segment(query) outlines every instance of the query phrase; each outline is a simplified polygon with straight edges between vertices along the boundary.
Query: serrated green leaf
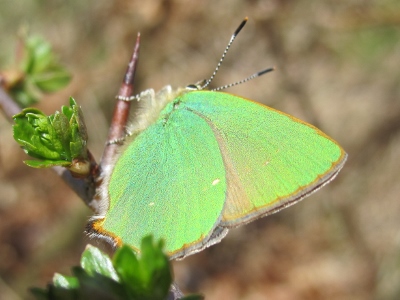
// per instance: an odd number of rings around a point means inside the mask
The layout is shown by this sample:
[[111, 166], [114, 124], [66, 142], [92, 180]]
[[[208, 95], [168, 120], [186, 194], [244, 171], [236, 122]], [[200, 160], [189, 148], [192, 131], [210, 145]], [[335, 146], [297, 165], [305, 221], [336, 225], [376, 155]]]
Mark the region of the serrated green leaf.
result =
[[166, 295], [172, 282], [172, 276], [171, 271], [169, 267], [169, 261], [166, 255], [162, 251], [164, 243], [161, 239], [157, 244], [153, 244], [153, 240], [152, 236], [147, 236], [142, 239], [141, 248], [140, 270], [142, 275], [142, 279], [146, 281], [146, 286], [148, 290], [152, 291], [153, 295], [161, 299], [162, 295]]
[[64, 276], [58, 273], [55, 273], [53, 277], [53, 283], [55, 287], [57, 287], [67, 289], [75, 289], [79, 287], [79, 283], [76, 277], [66, 276]]
[[47, 168], [57, 166], [67, 167], [71, 166], [71, 163], [67, 161], [62, 161], [44, 160], [25, 160], [24, 163], [30, 167], [37, 168]]
[[[101, 274], [95, 273], [91, 274], [82, 268], [78, 267], [73, 268], [73, 273], [79, 281], [80, 285], [79, 290], [79, 295], [81, 299], [129, 299], [128, 295], [127, 295], [123, 286], [118, 282], [113, 279]], [[95, 257], [99, 258], [98, 256]]]
[[23, 70], [27, 73], [35, 73], [43, 71], [51, 65], [54, 60], [53, 54], [52, 50], [51, 45], [42, 38], [38, 36], [30, 36], [25, 41], [26, 55], [26, 59], [23, 63]]
[[15, 123], [13, 127], [14, 138], [23, 148], [26, 153], [31, 156], [37, 158], [45, 158], [55, 160], [59, 160], [60, 156], [58, 152], [54, 147], [58, 143], [49, 141], [49, 134], [45, 131], [52, 130], [47, 118], [44, 114], [36, 109], [25, 109], [21, 112], [13, 117]]
[[38, 88], [43, 92], [48, 93], [57, 91], [64, 87], [70, 82], [71, 78], [71, 77], [70, 73], [65, 70], [61, 69], [59, 70], [48, 71], [45, 73], [41, 73], [33, 75], [32, 74], [32, 79], [35, 83]]
[[116, 281], [119, 281], [119, 278], [113, 266], [112, 262], [108, 256], [102, 252], [98, 248], [88, 245], [87, 249], [83, 252], [81, 260], [81, 266], [88, 274], [92, 275], [96, 273], [109, 277]]
[[[18, 87], [31, 97], [34, 101], [33, 103], [34, 103], [38, 102], [42, 96], [43, 95], [41, 91], [36, 85], [34, 81], [32, 79], [31, 75], [26, 75], [21, 85], [17, 87], [18, 89]], [[27, 104], [29, 105], [32, 104], [32, 103]]]
[[67, 160], [70, 161], [72, 160], [69, 144], [70, 144], [70, 139], [72, 138], [70, 125], [68, 117], [61, 113], [57, 112], [53, 115], [55, 116], [51, 118], [51, 125], [53, 126], [56, 137], [59, 141], [61, 145], [61, 151], [62, 155], [61, 156]]
[[70, 146], [71, 156], [79, 158], [85, 158], [87, 151], [86, 149], [88, 137], [83, 115], [81, 108], [77, 105], [75, 100], [70, 96], [70, 107], [67, 111], [66, 107], [62, 107], [62, 111], [65, 111], [65, 115], [69, 116], [70, 121], [71, 133], [71, 139]]
[[83, 141], [79, 139], [75, 142], [71, 142], [69, 146], [70, 146], [71, 156], [72, 157], [80, 157], [82, 153], [82, 149], [84, 146], [85, 145]]
[[54, 53], [50, 44], [42, 38], [37, 36], [32, 36], [25, 39], [23, 57], [18, 64], [19, 79], [10, 87], [9, 92], [21, 106], [26, 107], [38, 101], [43, 95], [43, 93], [51, 93], [59, 90], [68, 84], [71, 80], [71, 76], [67, 69], [59, 63], [58, 59]]
[[146, 293], [144, 285], [139, 269], [139, 262], [135, 254], [131, 248], [127, 245], [123, 245], [115, 254], [113, 258], [113, 264], [122, 282], [126, 284], [129, 288], [127, 289], [131, 295], [142, 295]]
[[[25, 162], [29, 166], [37, 168], [49, 167], [57, 165], [61, 166], [70, 167], [72, 163], [78, 161], [79, 165], [84, 165], [87, 160], [87, 135], [82, 113], [80, 108], [71, 97], [70, 101], [71, 107], [63, 106], [61, 111], [47, 117], [44, 113], [36, 109], [28, 108], [13, 117], [15, 123], [13, 127], [14, 133], [14, 138], [22, 147], [27, 154], [41, 160], [37, 162], [29, 160]], [[77, 174], [85, 174], [90, 170], [87, 168], [73, 168]]]
[[22, 118], [26, 116], [28, 114], [36, 115], [36, 117], [41, 117], [39, 116], [46, 117], [46, 116], [43, 112], [36, 108], [25, 108], [19, 113], [15, 115], [14, 114], [14, 118], [18, 118], [18, 117]]
[[32, 104], [37, 102], [37, 99], [27, 92], [22, 88], [14, 88], [10, 90], [10, 94], [13, 99], [22, 107], [26, 107]]
[[153, 244], [152, 236], [148, 236], [143, 238], [141, 246], [141, 256], [139, 260], [135, 257], [135, 254], [129, 246], [124, 246], [119, 249], [115, 255], [113, 261], [118, 274], [123, 282], [125, 282], [129, 290], [129, 295], [140, 295], [140, 299], [165, 299], [172, 281], [172, 276], [167, 256], [162, 252], [163, 244], [162, 240], [158, 244]]
[[14, 138], [23, 148], [26, 153], [32, 157], [55, 160], [60, 160], [61, 156], [59, 152], [62, 148], [60, 142], [55, 139], [55, 132], [48, 119], [43, 113], [35, 109], [24, 109], [21, 113], [13, 117], [15, 124], [13, 127], [14, 134]]
[[65, 105], [64, 104], [61, 108], [61, 112], [64, 114], [70, 119], [73, 117], [74, 109], [77, 105], [78, 106], [74, 98], [72, 97], [70, 97], [69, 100], [69, 106]]
[[[162, 251], [163, 242], [153, 243], [152, 236], [143, 238], [141, 248], [141, 257], [138, 259], [132, 249], [128, 246], [122, 246], [116, 253], [112, 261], [107, 256], [98, 249], [89, 245], [82, 255], [81, 266], [72, 268], [72, 272], [73, 276], [63, 276], [57, 273], [53, 278], [53, 283], [48, 286], [47, 290], [35, 289], [31, 290], [37, 298], [41, 300], [46, 299], [64, 300], [75, 299], [97, 299], [101, 300], [105, 299], [126, 300], [166, 300], [172, 280], [168, 259]], [[182, 298], [188, 300], [199, 300], [204, 298], [199, 295], [193, 295]]]

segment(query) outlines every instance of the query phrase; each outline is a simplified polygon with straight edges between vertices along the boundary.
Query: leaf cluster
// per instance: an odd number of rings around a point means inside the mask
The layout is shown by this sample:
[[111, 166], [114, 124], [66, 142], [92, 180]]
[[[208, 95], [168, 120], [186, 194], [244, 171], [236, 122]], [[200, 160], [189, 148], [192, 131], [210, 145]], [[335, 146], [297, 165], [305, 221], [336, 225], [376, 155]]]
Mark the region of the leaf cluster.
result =
[[62, 106], [61, 111], [49, 116], [47, 116], [39, 110], [34, 108], [28, 108], [21, 110], [23, 111], [13, 117], [15, 123], [13, 126], [14, 139], [20, 144], [26, 153], [30, 156], [39, 160], [28, 160], [24, 162], [28, 165], [37, 168], [49, 167], [58, 165], [70, 168], [74, 159], [83, 160], [87, 160], [87, 132], [83, 117], [82, 111], [73, 98], [70, 98], [70, 106]]
[[17, 103], [23, 107], [26, 107], [39, 101], [43, 94], [58, 91], [70, 82], [71, 76], [64, 66], [62, 66], [49, 43], [39, 36], [32, 36], [24, 38], [23, 45], [23, 55], [14, 68], [3, 72], [4, 79], [9, 93]]
[[[143, 238], [141, 246], [141, 255], [139, 259], [133, 250], [129, 246], [125, 245], [118, 249], [112, 260], [97, 248], [89, 245], [82, 255], [80, 265], [72, 268], [73, 276], [66, 276], [59, 274], [55, 274], [52, 283], [48, 285], [46, 289], [34, 288], [31, 290], [37, 300], [46, 300], [50, 299], [61, 300], [84, 299], [96, 299], [101, 300], [110, 299], [117, 300], [121, 299], [136, 300], [163, 300], [167, 299], [169, 290], [172, 282], [172, 274], [169, 263], [169, 258], [162, 252], [163, 244], [162, 240], [154, 244], [151, 235]], [[193, 295], [181, 298], [183, 300], [198, 300], [203, 299], [201, 296]]]

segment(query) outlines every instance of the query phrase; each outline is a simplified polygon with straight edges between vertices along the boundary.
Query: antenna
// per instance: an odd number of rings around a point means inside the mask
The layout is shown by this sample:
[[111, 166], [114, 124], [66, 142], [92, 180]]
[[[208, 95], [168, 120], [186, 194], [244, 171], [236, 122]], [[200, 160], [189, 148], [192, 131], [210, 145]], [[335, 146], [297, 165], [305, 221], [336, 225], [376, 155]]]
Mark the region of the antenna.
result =
[[201, 90], [207, 87], [211, 82], [214, 78], [218, 71], [227, 53], [236, 37], [245, 25], [248, 19], [248, 17], [246, 17], [241, 23], [235, 31], [231, 37], [231, 38], [222, 55], [213, 73], [209, 79], [205, 82], [205, 84], [200, 87], [199, 90]]
[[239, 85], [253, 79], [257, 77], [259, 77], [265, 74], [275, 70], [275, 67], [272, 67], [255, 73], [248, 77], [236, 82], [219, 87], [211, 90], [212, 91], [218, 91], [229, 88], [234, 86]]

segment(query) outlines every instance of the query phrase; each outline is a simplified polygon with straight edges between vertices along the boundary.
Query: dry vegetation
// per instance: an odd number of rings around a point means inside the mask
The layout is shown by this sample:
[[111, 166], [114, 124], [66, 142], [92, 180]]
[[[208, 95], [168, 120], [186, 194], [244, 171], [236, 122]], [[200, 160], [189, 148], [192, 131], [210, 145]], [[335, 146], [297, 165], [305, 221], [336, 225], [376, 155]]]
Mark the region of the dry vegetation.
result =
[[[334, 182], [303, 202], [277, 214], [232, 231], [221, 244], [174, 264], [176, 279], [180, 287], [187, 291], [204, 293], [208, 299], [400, 299], [400, 164], [398, 158], [400, 150], [400, 6], [397, 0], [321, 1], [236, 0], [206, 1], [175, 0], [171, 1], [43, 1], [1, 1], [0, 19], [1, 33], [0, 63], [2, 68], [8, 62], [6, 58], [15, 50], [17, 32], [27, 26], [32, 33], [43, 35], [50, 41], [74, 76], [72, 83], [60, 93], [45, 98], [38, 106], [49, 114], [67, 102], [70, 94], [82, 105], [89, 129], [90, 148], [99, 159], [106, 136], [114, 97], [117, 91], [138, 30], [142, 35], [142, 46], [136, 86], [137, 92], [150, 87], [158, 89], [167, 84], [180, 86], [195, 82], [210, 75], [233, 30], [246, 15], [250, 18], [248, 24], [239, 36], [214, 82], [215, 87], [235, 81], [265, 67], [277, 66], [276, 72], [234, 88], [230, 92], [265, 103], [316, 125], [337, 140], [349, 153], [348, 163]], [[33, 170], [23, 165], [24, 154], [13, 140], [10, 124], [0, 114], [0, 299], [19, 299], [26, 296], [26, 287], [34, 285], [44, 286], [54, 272], [68, 273], [70, 266], [78, 263], [81, 252], [88, 241], [82, 232], [86, 220], [91, 213], [51, 170]]]

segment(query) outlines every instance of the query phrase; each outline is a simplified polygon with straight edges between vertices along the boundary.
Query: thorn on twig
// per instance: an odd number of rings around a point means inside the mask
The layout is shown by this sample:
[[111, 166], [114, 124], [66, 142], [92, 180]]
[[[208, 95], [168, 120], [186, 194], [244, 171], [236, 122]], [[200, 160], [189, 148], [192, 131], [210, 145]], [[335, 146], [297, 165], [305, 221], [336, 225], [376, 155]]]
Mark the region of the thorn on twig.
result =
[[[112, 141], [121, 140], [125, 135], [125, 128], [128, 120], [131, 103], [126, 101], [117, 100], [114, 111], [111, 123], [108, 137], [108, 141]], [[131, 96], [133, 94], [134, 84], [134, 79], [138, 62], [139, 55], [140, 41], [140, 33], [138, 33], [135, 46], [133, 52], [132, 56], [128, 65], [123, 81], [119, 90], [118, 96], [127, 97]], [[101, 161], [101, 166], [106, 166], [110, 164], [119, 146], [118, 143], [107, 143], [105, 147]]]

